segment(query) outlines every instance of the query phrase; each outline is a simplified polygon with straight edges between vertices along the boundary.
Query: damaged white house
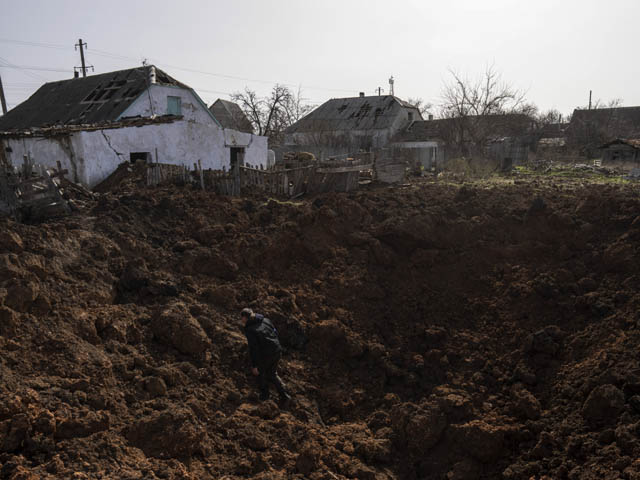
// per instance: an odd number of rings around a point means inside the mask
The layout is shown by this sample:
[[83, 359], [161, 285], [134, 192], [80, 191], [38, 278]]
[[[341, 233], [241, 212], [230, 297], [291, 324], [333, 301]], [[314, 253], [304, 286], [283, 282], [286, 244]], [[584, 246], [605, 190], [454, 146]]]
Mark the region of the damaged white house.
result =
[[41, 87], [27, 100], [0, 117], [0, 156], [15, 166], [21, 165], [26, 155], [35, 163], [55, 167], [58, 160], [68, 170], [70, 179], [91, 188], [106, 178], [123, 162], [143, 160], [191, 167], [200, 160], [203, 169], [228, 169], [236, 162], [267, 167], [267, 137], [254, 135], [250, 128], [234, 129], [234, 125], [218, 119], [193, 90], [152, 65], [91, 76], [47, 83]]

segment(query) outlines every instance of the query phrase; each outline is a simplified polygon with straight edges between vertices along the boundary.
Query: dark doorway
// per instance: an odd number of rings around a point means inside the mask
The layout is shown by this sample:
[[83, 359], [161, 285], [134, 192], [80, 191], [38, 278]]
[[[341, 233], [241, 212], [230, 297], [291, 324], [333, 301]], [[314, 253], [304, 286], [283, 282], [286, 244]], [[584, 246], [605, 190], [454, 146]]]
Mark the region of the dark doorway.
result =
[[236, 147], [230, 147], [230, 166], [233, 171], [236, 167], [244, 165], [244, 155], [245, 151], [244, 148]]
[[130, 155], [130, 163], [136, 163], [136, 161], [141, 160], [145, 161], [147, 163], [151, 163], [151, 153], [149, 152], [131, 152]]

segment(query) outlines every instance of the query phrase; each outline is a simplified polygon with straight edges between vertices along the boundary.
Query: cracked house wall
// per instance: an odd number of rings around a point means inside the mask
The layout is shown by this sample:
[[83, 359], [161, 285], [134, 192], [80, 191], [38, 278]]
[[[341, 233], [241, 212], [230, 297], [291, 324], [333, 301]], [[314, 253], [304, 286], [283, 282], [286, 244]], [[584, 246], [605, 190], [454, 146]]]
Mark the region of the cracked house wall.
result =
[[55, 168], [58, 159], [69, 172], [69, 178], [89, 188], [93, 187], [110, 175], [122, 162], [130, 161], [132, 152], [148, 152], [152, 161], [191, 167], [200, 160], [204, 169], [230, 169], [231, 147], [245, 147], [245, 162], [253, 166], [267, 166], [267, 138], [230, 130], [223, 130], [213, 118], [206, 108], [191, 91], [183, 88], [153, 85], [148, 93], [143, 93], [121, 116], [150, 116], [149, 97], [155, 115], [167, 114], [167, 96], [180, 96], [183, 119], [170, 123], [152, 124], [140, 126], [76, 132], [50, 137], [5, 138], [1, 141], [13, 151], [6, 153], [13, 166], [22, 166], [24, 153], [29, 153], [35, 163]]
[[[148, 90], [144, 92], [121, 114], [119, 118], [134, 116], [164, 115], [168, 113], [168, 96], [178, 96], [181, 100], [181, 113], [184, 117], [183, 122], [187, 122], [192, 124], [209, 125], [214, 132], [210, 134], [218, 137], [219, 133], [223, 131], [224, 149], [219, 165], [228, 168], [230, 164], [231, 147], [245, 147], [245, 163], [255, 167], [262, 165], [265, 169], [267, 165], [267, 158], [268, 140], [266, 136], [260, 136], [229, 129], [222, 129], [206, 106], [191, 90], [176, 86], [152, 85]], [[159, 162], [166, 162], [162, 158]]]
[[230, 165], [230, 158], [226, 153], [222, 129], [214, 129], [209, 125], [181, 121], [168, 124], [157, 124], [131, 128], [81, 132], [82, 143], [87, 154], [85, 161], [86, 166], [85, 185], [91, 188], [111, 174], [121, 162], [129, 161], [133, 152], [148, 152], [153, 162], [181, 165], [191, 168], [201, 159], [202, 169], [219, 169]]
[[77, 132], [72, 134], [48, 137], [3, 138], [0, 142], [8, 160], [12, 165], [18, 168], [22, 167], [24, 155], [30, 155], [32, 163], [41, 164], [50, 168], [57, 168], [56, 161], [60, 161], [62, 168], [68, 171], [67, 178], [77, 183], [84, 183], [85, 173], [85, 164], [83, 152], [83, 145]]

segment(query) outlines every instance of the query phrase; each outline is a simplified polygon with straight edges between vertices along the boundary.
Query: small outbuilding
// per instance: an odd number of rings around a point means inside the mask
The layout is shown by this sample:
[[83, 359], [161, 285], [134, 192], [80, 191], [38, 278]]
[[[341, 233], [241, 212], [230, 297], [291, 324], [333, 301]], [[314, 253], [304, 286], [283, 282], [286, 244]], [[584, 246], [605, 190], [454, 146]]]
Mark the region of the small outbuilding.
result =
[[630, 167], [637, 167], [640, 163], [640, 139], [616, 139], [600, 146], [600, 150], [602, 151], [602, 165], [608, 165], [617, 164], [622, 166], [627, 165]]

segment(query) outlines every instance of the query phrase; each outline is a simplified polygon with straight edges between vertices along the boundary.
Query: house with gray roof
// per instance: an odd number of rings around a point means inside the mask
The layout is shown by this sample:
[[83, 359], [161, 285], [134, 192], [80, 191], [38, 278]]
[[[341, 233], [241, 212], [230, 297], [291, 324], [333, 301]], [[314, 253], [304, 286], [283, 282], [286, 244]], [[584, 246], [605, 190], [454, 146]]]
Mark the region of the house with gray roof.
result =
[[599, 147], [602, 158], [602, 164], [608, 166], [614, 166], [625, 169], [628, 168], [638, 168], [640, 165], [640, 139], [624, 139], [618, 138], [605, 143]]
[[423, 120], [418, 108], [392, 95], [374, 96], [363, 96], [356, 97], [331, 99], [320, 106], [285, 130], [284, 149], [292, 151], [309, 151], [321, 159], [333, 156], [354, 154], [360, 151], [373, 151], [386, 147], [393, 136], [415, 120]]
[[219, 169], [230, 167], [233, 161], [266, 166], [267, 156], [267, 139], [247, 132], [225, 127], [207, 107], [194, 90], [153, 66], [143, 66], [126, 70], [46, 83], [24, 102], [0, 117], [0, 154], [3, 160], [19, 167], [26, 156], [34, 163], [55, 167], [58, 161], [68, 170], [70, 179], [91, 188], [111, 174], [120, 163], [139, 160], [189, 166], [199, 161], [204, 169]]
[[218, 99], [208, 108], [224, 128], [231, 129], [241, 132], [250, 133], [254, 133], [254, 129], [253, 126], [241, 108], [236, 103], [222, 99]]

